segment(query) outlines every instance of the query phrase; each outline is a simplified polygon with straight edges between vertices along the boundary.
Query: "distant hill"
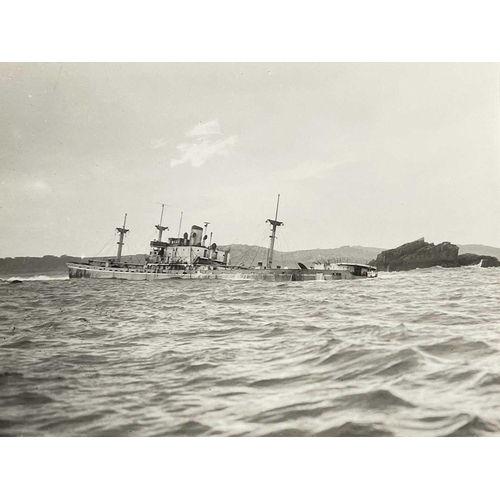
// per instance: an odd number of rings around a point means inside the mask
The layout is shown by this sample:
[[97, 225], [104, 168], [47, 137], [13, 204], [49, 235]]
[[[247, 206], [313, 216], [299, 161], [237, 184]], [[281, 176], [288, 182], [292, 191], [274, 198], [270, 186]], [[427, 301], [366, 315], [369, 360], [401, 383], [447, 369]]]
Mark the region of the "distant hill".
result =
[[4, 258], [0, 259], [0, 277], [25, 276], [45, 275], [50, 276], [59, 276], [67, 273], [66, 262], [73, 261], [81, 261], [81, 259], [65, 255], [58, 257], [51, 255], [47, 255], [43, 257], [26, 257]]
[[[82, 262], [81, 258], [65, 255], [59, 257], [51, 255], [47, 255], [42, 257], [28, 257], [0, 258], [0, 278], [20, 277], [24, 277], [42, 275], [53, 277], [65, 276], [68, 273], [66, 265], [67, 262]], [[144, 255], [124, 256], [126, 260], [140, 263], [144, 262]], [[99, 259], [105, 259], [108, 257], [99, 257]]]
[[[337, 261], [365, 263], [375, 258], [384, 249], [358, 246], [344, 246], [334, 249], [315, 249], [286, 252], [275, 251], [273, 258], [273, 265], [284, 267], [297, 267], [298, 261], [310, 267], [315, 262]], [[221, 250], [231, 250], [231, 264], [235, 265], [254, 266], [261, 262], [265, 265], [267, 258], [268, 249], [263, 247], [236, 244], [232, 245], [220, 246]]]

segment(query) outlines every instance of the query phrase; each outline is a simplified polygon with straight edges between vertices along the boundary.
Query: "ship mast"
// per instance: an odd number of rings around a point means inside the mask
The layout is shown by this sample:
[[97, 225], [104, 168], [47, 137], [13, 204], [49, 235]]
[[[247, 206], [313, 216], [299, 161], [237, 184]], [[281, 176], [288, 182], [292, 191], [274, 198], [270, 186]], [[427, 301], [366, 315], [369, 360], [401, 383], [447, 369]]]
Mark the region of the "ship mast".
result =
[[116, 229], [119, 234], [119, 241], [117, 242], [118, 246], [117, 258], [117, 262], [120, 262], [122, 254], [122, 248], [124, 244], [123, 242], [124, 236], [129, 230], [124, 226], [126, 226], [126, 222], [127, 214], [125, 214], [123, 226], [122, 228], [116, 228]]
[[276, 213], [274, 220], [270, 219], [265, 221], [270, 223], [272, 227], [271, 231], [272, 231], [270, 238], [271, 238], [270, 246], [268, 254], [267, 268], [270, 269], [272, 266], [275, 238], [276, 240], [276, 228], [285, 224], [277, 220], [279, 206], [280, 194], [278, 194]]
[[161, 204], [162, 206], [161, 216], [160, 219], [160, 223], [154, 226], [158, 229], [159, 233], [158, 234], [158, 241], [160, 242], [162, 241], [162, 237], [163, 231], [168, 230], [169, 230], [169, 228], [161, 225], [164, 211], [165, 204]]
[[182, 224], [183, 212], [181, 211], [179, 226], [178, 233], [178, 239], [180, 236], [181, 226]]

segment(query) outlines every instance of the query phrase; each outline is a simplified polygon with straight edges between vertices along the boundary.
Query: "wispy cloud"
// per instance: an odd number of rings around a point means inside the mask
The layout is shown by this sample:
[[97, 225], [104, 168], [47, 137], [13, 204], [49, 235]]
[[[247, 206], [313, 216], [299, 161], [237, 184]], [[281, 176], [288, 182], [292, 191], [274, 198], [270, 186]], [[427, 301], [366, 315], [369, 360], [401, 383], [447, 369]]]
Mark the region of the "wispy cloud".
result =
[[214, 138], [209, 136], [221, 135], [218, 119], [213, 121], [199, 124], [185, 134], [186, 136], [193, 138], [191, 142], [182, 143], [178, 145], [176, 149], [180, 153], [180, 157], [170, 161], [171, 168], [185, 163], [189, 163], [194, 167], [199, 167], [203, 165], [212, 158], [218, 156], [228, 156], [231, 147], [237, 142], [237, 136], [234, 135], [226, 138]]
[[237, 138], [236, 136], [232, 136], [226, 139], [215, 141], [207, 141], [191, 144], [184, 143], [177, 146], [177, 150], [181, 153], [181, 157], [177, 159], [173, 159], [170, 163], [172, 167], [190, 162], [193, 167], [199, 167], [206, 163], [211, 158], [218, 156], [227, 156], [229, 153], [229, 148], [236, 143]]
[[192, 137], [211, 135], [219, 135], [221, 134], [219, 125], [218, 120], [214, 120], [210, 122], [201, 123], [197, 125], [190, 131], [185, 136]]
[[289, 172], [289, 178], [293, 180], [316, 179], [322, 179], [326, 177], [330, 171], [343, 164], [352, 162], [350, 159], [341, 161], [329, 163], [314, 161], [308, 161], [298, 165]]

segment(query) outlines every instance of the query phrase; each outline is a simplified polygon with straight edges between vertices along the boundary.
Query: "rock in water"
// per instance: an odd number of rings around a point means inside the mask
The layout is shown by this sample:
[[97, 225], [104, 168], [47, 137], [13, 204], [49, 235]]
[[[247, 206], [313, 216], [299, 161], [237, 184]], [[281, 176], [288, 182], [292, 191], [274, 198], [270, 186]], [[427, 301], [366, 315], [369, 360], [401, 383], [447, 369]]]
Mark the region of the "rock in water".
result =
[[500, 267], [500, 262], [496, 257], [490, 256], [482, 256], [481, 265], [481, 267]]
[[500, 267], [500, 262], [496, 257], [467, 253], [458, 256], [458, 262], [460, 266], [479, 265], [482, 267]]
[[376, 266], [379, 271], [395, 271], [410, 270], [420, 268], [426, 268], [435, 266], [450, 267], [456, 267], [460, 265], [457, 260], [459, 247], [448, 242], [444, 242], [437, 245], [425, 242], [423, 237], [421, 239], [408, 243], [394, 249], [383, 251], [370, 264]]
[[497, 258], [489, 256], [470, 254], [471, 253], [458, 255], [459, 247], [448, 242], [444, 242], [437, 245], [425, 242], [423, 237], [421, 239], [408, 243], [394, 249], [384, 251], [379, 254], [376, 259], [370, 262], [370, 265], [376, 266], [379, 271], [405, 271], [420, 268], [427, 268], [435, 266], [448, 267], [456, 267], [474, 265], [479, 265], [482, 267], [499, 267], [500, 263]]

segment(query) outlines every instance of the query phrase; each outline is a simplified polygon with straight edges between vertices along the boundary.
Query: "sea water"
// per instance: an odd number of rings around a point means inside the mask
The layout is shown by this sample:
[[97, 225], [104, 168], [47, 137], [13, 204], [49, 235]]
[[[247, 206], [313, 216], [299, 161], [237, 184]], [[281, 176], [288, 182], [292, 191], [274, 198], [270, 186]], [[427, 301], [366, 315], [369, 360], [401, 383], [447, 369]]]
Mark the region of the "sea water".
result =
[[477, 436], [500, 435], [500, 270], [473, 267], [454, 269], [437, 268], [397, 273], [381, 273], [377, 279], [329, 282], [176, 281], [144, 282], [36, 279], [19, 283], [0, 282], [0, 434], [6, 436]]

